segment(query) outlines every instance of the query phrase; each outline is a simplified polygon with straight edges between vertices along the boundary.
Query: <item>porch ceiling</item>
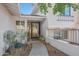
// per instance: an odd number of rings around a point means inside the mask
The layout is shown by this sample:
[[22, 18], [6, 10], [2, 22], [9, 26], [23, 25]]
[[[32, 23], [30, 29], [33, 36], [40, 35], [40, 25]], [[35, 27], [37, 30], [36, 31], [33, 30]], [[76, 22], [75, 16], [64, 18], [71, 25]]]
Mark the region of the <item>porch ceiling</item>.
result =
[[[22, 16], [22, 14], [20, 14], [20, 7], [19, 3], [6, 3], [2, 4], [9, 12], [11, 15], [18, 15]], [[37, 10], [36, 6], [37, 8], [37, 4], [33, 4], [33, 9], [32, 14], [35, 13], [36, 9]]]
[[14, 18], [17, 17], [19, 18], [19, 16], [21, 20], [25, 20], [29, 21], [36, 22], [44, 21], [46, 18], [46, 16], [36, 15], [34, 15], [35, 12], [34, 11], [38, 10], [37, 9], [36, 6], [37, 8], [37, 4], [34, 4], [33, 11], [33, 13], [31, 15], [21, 14], [20, 13], [20, 7], [18, 3], [3, 3], [5, 4], [1, 4], [9, 11], [10, 14], [14, 16]]
[[19, 3], [4, 3], [3, 6], [9, 11], [11, 15], [20, 15], [18, 4]]

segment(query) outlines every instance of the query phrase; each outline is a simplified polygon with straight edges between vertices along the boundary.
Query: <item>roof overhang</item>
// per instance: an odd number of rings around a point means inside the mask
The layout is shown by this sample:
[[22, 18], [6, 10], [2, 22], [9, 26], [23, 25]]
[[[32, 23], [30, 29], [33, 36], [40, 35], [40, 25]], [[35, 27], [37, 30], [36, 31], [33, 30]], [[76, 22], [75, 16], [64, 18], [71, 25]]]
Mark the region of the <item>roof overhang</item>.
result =
[[21, 16], [21, 19], [29, 21], [36, 22], [44, 21], [46, 18], [46, 16], [34, 15], [30, 15], [28, 16]]
[[[11, 15], [21, 15], [19, 16], [23, 15], [20, 13], [20, 3], [4, 3], [3, 6], [8, 10]], [[33, 9], [32, 14], [34, 14], [37, 9], [37, 4], [33, 4]], [[30, 13], [30, 15], [31, 15], [31, 14]]]
[[19, 7], [18, 3], [4, 3], [3, 6], [8, 10], [11, 15], [20, 15], [19, 8]]

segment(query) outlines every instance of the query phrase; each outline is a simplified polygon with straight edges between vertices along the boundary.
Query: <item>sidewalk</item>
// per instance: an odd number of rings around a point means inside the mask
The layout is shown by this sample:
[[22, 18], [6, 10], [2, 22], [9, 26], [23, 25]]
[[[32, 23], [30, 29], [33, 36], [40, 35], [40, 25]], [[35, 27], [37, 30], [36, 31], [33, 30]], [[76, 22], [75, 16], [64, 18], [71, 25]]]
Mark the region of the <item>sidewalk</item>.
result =
[[45, 46], [45, 45], [38, 41], [33, 41], [32, 44], [32, 49], [29, 56], [48, 56], [48, 52], [46, 47]]

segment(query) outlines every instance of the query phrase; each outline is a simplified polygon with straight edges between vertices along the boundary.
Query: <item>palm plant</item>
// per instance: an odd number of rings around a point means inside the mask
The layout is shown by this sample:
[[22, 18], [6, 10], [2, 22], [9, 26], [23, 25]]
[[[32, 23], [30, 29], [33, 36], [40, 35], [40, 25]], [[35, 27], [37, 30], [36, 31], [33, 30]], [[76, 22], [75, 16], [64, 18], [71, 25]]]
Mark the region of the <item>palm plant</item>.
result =
[[13, 47], [16, 42], [16, 38], [15, 40], [16, 36], [16, 33], [12, 31], [6, 31], [4, 34], [4, 40], [7, 45], [8, 43], [10, 47]]
[[[26, 43], [26, 39], [27, 35], [26, 37], [27, 32], [23, 31], [16, 32], [10, 31], [6, 31], [4, 34], [4, 40], [5, 44], [8, 44], [10, 48], [15, 47], [16, 48], [20, 47], [19, 48], [23, 46], [24, 43]], [[5, 51], [7, 49], [6, 45], [5, 47]]]

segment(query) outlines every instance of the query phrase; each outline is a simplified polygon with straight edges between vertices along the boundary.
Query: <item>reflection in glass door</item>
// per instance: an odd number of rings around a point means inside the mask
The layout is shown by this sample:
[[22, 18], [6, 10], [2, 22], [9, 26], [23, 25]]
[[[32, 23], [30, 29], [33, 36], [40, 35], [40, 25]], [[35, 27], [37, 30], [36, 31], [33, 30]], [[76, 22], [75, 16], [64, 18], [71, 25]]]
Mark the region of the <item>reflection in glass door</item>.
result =
[[32, 22], [28, 23], [28, 33], [30, 38], [35, 38], [40, 36], [40, 23], [38, 22]]
[[32, 37], [39, 37], [39, 23], [32, 23], [32, 34], [31, 32]]

